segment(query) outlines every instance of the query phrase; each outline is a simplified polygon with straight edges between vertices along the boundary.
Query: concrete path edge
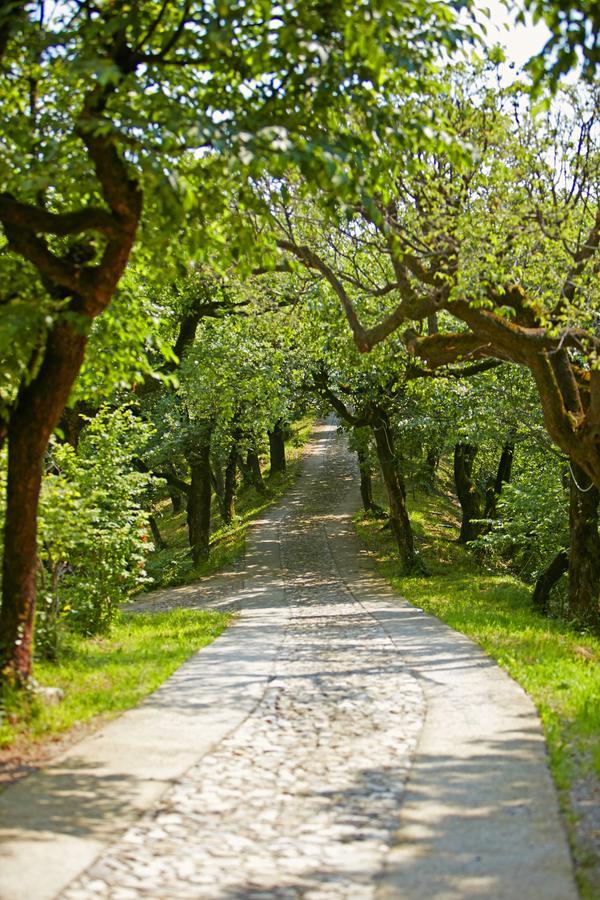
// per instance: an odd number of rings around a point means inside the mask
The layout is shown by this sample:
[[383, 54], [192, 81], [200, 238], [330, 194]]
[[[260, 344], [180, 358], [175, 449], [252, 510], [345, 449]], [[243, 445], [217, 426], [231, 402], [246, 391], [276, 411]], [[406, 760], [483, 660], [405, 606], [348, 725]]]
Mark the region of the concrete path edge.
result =
[[289, 617], [282, 583], [278, 530], [283, 511], [277, 505], [252, 527], [247, 546], [244, 584], [235, 583], [244, 607], [240, 616], [216, 641], [193, 656], [147, 699], [69, 749], [49, 765], [0, 793], [0, 900], [51, 900], [82, 872], [146, 810], [154, 804], [172, 783], [245, 720], [260, 702], [268, 684]]
[[361, 503], [356, 489], [341, 497], [338, 517], [325, 523], [330, 547], [338, 569], [350, 591], [386, 630], [404, 661], [425, 692], [426, 713], [401, 812], [401, 824], [379, 884], [378, 900], [429, 900], [464, 900], [471, 897], [492, 900], [575, 900], [578, 896], [569, 848], [548, 763], [545, 741], [535, 705], [523, 689], [470, 639], [403, 599], [374, 570], [374, 563], [353, 532], [352, 517]]

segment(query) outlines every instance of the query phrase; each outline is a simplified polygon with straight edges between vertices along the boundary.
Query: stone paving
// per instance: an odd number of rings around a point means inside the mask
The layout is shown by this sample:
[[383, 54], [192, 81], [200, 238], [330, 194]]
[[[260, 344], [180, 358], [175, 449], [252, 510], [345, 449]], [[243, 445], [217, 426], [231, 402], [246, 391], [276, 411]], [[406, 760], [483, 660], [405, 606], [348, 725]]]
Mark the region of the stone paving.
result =
[[269, 687], [252, 715], [170, 787], [157, 807], [137, 822], [61, 895], [64, 900], [152, 898], [156, 900], [293, 898], [366, 900], [374, 897], [388, 847], [392, 843], [409, 766], [424, 717], [424, 700], [416, 680], [406, 672], [388, 634], [350, 593], [335, 567], [322, 521], [335, 512], [337, 476], [344, 477], [347, 461], [324, 453], [288, 499], [280, 530], [284, 582], [291, 615]]

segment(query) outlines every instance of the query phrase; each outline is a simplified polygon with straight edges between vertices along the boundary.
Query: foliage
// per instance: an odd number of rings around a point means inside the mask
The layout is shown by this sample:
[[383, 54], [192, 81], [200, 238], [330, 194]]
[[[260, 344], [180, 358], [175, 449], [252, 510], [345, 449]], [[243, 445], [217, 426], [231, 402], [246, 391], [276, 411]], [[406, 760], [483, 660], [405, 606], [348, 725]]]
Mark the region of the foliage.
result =
[[498, 505], [499, 518], [491, 524], [491, 528], [473, 543], [489, 561], [506, 564], [521, 577], [528, 581], [535, 579], [559, 551], [569, 546], [568, 511], [569, 507], [568, 482], [565, 476], [567, 468], [560, 460], [536, 459], [530, 456], [526, 464], [516, 476], [514, 482], [504, 486]]
[[[290, 264], [301, 264], [324, 280], [341, 305], [359, 351], [366, 352], [387, 339], [399, 339], [431, 369], [486, 358], [508, 360], [528, 368], [534, 379], [549, 435], [595, 480], [600, 479], [600, 459], [595, 441], [596, 379], [596, 321], [599, 301], [596, 268], [600, 244], [598, 201], [598, 107], [596, 86], [568, 88], [559, 98], [537, 107], [519, 85], [500, 90], [486, 69], [476, 64], [456, 67], [427, 94], [439, 120], [462, 139], [420, 149], [401, 169], [393, 145], [383, 139], [364, 161], [361, 201], [351, 203], [330, 184], [316, 192], [291, 176], [287, 183], [263, 186], [280, 254]], [[396, 113], [408, 115], [421, 98], [399, 98]], [[439, 319], [434, 330], [426, 332], [424, 322]]]
[[106, 631], [117, 614], [119, 604], [146, 580], [144, 564], [149, 547], [147, 517], [140, 504], [149, 478], [131, 468], [131, 457], [148, 431], [128, 407], [115, 410], [105, 407], [90, 421], [81, 438], [77, 452], [69, 445], [54, 441], [49, 450], [48, 471], [43, 483], [39, 527], [39, 588], [37, 654], [52, 657], [56, 655], [63, 625], [67, 625], [83, 634], [96, 634]]
[[591, 82], [596, 78], [600, 64], [600, 12], [596, 0], [526, 0], [525, 6], [533, 12], [534, 22], [543, 20], [551, 31], [551, 35], [541, 53], [529, 61], [528, 68], [539, 82], [545, 75], [549, 75], [552, 83], [556, 84], [562, 75], [581, 67], [583, 76]]

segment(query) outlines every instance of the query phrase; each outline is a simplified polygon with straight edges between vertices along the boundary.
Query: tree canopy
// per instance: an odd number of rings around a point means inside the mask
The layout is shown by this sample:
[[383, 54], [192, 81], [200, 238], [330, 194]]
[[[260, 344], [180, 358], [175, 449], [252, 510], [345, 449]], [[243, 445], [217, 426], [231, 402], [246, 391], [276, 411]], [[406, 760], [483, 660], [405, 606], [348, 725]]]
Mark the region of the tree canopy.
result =
[[[169, 492], [174, 508], [185, 501], [187, 532], [194, 566], [209, 558], [215, 518], [232, 527], [238, 483], [265, 491], [261, 465], [269, 448], [271, 474], [282, 472], [291, 425], [307, 410], [333, 409], [350, 431], [367, 497], [375, 465], [381, 470], [399, 557], [406, 568], [424, 571], [406, 505], [407, 482], [432, 485], [440, 458], [452, 456], [465, 539], [496, 553], [503, 540], [519, 544], [509, 518], [532, 531], [518, 504], [528, 493], [525, 456], [572, 509], [570, 527], [563, 515], [559, 542], [539, 538], [538, 568], [576, 532], [576, 495], [566, 498], [565, 469], [575, 483], [600, 487], [600, 381], [597, 354], [600, 153], [598, 148], [597, 19], [591, 5], [524, 4], [550, 26], [552, 38], [528, 68], [534, 79], [504, 86], [497, 72], [501, 53], [483, 48], [473, 3], [427, 0], [348, 2], [89, 2], [23, 3], [10, 0], [0, 5], [0, 182], [0, 424], [5, 492], [0, 642], [3, 665], [19, 681], [30, 675], [36, 595], [58, 576], [76, 598], [77, 580], [91, 577], [85, 552], [68, 531], [78, 509], [84, 522], [119, 515], [121, 543], [106, 551], [127, 590], [143, 579], [143, 533], [164, 544], [155, 514]], [[584, 585], [579, 562], [571, 563], [572, 609], [590, 611], [596, 573]], [[107, 453], [109, 441], [122, 445], [112, 470], [93, 472], [93, 453]], [[131, 506], [111, 507], [109, 492], [130, 492]], [[561, 85], [561, 75], [579, 67], [580, 83]], [[48, 497], [61, 497], [66, 513], [54, 516]], [[593, 521], [585, 546], [596, 547]], [[515, 473], [525, 484], [505, 490]]]

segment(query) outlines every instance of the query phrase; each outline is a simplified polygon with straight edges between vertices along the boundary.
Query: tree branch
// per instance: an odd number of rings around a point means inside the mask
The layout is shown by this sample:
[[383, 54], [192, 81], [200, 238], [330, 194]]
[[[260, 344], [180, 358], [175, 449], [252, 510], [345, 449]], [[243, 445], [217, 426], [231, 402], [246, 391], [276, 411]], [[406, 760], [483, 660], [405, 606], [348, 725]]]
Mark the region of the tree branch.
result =
[[320, 373], [313, 374], [314, 383], [317, 390], [320, 393], [328, 400], [333, 408], [340, 416], [345, 421], [355, 427], [362, 427], [369, 424], [369, 420], [365, 417], [358, 417], [353, 415], [345, 404], [331, 389], [328, 383], [326, 372], [321, 371]]
[[403, 336], [404, 342], [410, 353], [424, 359], [430, 368], [434, 369], [462, 360], [487, 359], [491, 356], [496, 356], [493, 346], [489, 343], [483, 343], [480, 337], [469, 332], [436, 334], [422, 337], [409, 329]]
[[36, 236], [30, 229], [4, 222], [4, 230], [10, 248], [32, 263], [38, 270], [43, 278], [63, 288], [72, 293], [79, 295], [82, 290], [82, 270], [62, 260], [50, 251], [44, 238]]
[[11, 193], [0, 193], [0, 220], [4, 223], [18, 227], [24, 227], [34, 234], [53, 234], [57, 236], [65, 236], [73, 234], [80, 234], [87, 231], [95, 231], [115, 237], [117, 230], [113, 217], [107, 210], [97, 207], [90, 207], [68, 213], [58, 214], [52, 213], [38, 206], [17, 201]]
[[370, 349], [367, 339], [367, 333], [359, 321], [353, 306], [342, 284], [333, 271], [316, 253], [306, 246], [301, 246], [287, 240], [279, 239], [276, 243], [280, 248], [294, 255], [309, 268], [319, 271], [327, 280], [337, 295], [341, 303], [358, 347], [362, 350]]
[[142, 459], [137, 457], [132, 460], [133, 466], [140, 472], [151, 475], [152, 477], [162, 479], [175, 488], [185, 494], [189, 494], [190, 485], [183, 481], [173, 474], [169, 472], [161, 472], [152, 470]]
[[441, 378], [461, 378], [470, 377], [488, 371], [506, 364], [506, 360], [494, 359], [489, 359], [478, 363], [454, 369], [445, 369], [441, 370], [433, 369], [422, 369], [416, 366], [410, 366], [406, 374], [406, 379], [411, 380], [422, 377]]
[[574, 257], [574, 264], [567, 276], [562, 291], [561, 299], [553, 311], [553, 316], [559, 316], [564, 310], [565, 304], [571, 303], [574, 299], [577, 287], [577, 278], [583, 273], [589, 260], [595, 255], [600, 245], [600, 205], [599, 205], [594, 222], [589, 232], [585, 242], [579, 251]]

